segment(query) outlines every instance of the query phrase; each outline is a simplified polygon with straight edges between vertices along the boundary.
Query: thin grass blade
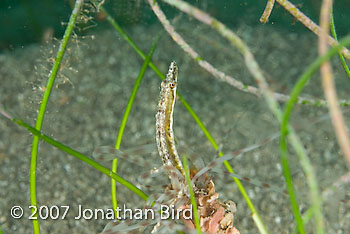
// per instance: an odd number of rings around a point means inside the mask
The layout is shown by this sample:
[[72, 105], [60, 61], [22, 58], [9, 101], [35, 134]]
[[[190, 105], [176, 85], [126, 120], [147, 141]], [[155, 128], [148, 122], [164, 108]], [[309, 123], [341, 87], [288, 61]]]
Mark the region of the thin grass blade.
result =
[[[318, 69], [323, 62], [329, 59], [342, 49], [342, 46], [346, 46], [350, 44], [350, 36], [349, 36], [340, 41], [339, 45], [336, 46], [331, 49], [323, 56], [317, 58], [316, 61], [311, 64], [301, 76], [298, 80], [291, 93], [290, 99], [286, 104], [281, 123], [281, 141], [280, 145], [281, 151], [281, 159], [283, 168], [284, 168], [287, 186], [290, 196], [293, 212], [299, 216], [297, 220], [298, 228], [299, 232], [301, 232], [301, 227], [303, 222], [300, 215], [292, 183], [292, 179], [289, 170], [288, 161], [287, 159], [288, 155], [287, 140], [289, 120], [291, 112], [298, 98], [298, 96], [311, 77]], [[321, 208], [321, 200], [316, 179], [315, 177], [310, 180], [310, 185], [312, 205], [316, 215], [322, 215]], [[308, 170], [305, 170], [306, 176], [313, 177], [312, 168], [308, 167], [308, 163], [304, 163], [304, 167]]]
[[[74, 7], [62, 40], [49, 76], [46, 87], [45, 92], [42, 98], [38, 114], [35, 127], [39, 132], [41, 130], [48, 101], [50, 96], [55, 79], [58, 71], [69, 40], [74, 27], [76, 22], [77, 17], [79, 14], [84, 1], [82, 0], [76, 0]], [[37, 206], [36, 187], [36, 168], [38, 151], [39, 145], [38, 147], [39, 139], [37, 136], [33, 136], [31, 157], [30, 170], [30, 200], [31, 206], [35, 207]], [[35, 234], [39, 234], [40, 232], [38, 217], [37, 213], [33, 207], [31, 211], [34, 217], [32, 220], [33, 226], [33, 230]]]
[[12, 121], [16, 124], [23, 127], [27, 129], [27, 131], [38, 137], [38, 138], [59, 149], [65, 152], [70, 155], [75, 157], [84, 162], [88, 164], [101, 172], [114, 179], [144, 200], [147, 201], [148, 195], [134, 185], [130, 182], [107, 168], [96, 162], [87, 156], [73, 149], [68, 146], [61, 143], [42, 133], [27, 123], [20, 119], [14, 118], [4, 110], [0, 107], [0, 114], [1, 114]]
[[[134, 101], [139, 87], [141, 83], [142, 79], [151, 59], [154, 52], [156, 48], [156, 46], [160, 38], [160, 34], [159, 34], [154, 41], [150, 50], [146, 58], [145, 59], [138, 76], [136, 80], [132, 91], [126, 108], [123, 117], [118, 133], [115, 146], [116, 150], [120, 148], [120, 146], [123, 134], [129, 115]], [[111, 192], [113, 208], [117, 216], [117, 199], [116, 184], [113, 178], [111, 181]], [[112, 170], [115, 174], [117, 170], [117, 159], [114, 159], [112, 163]]]
[[[156, 152], [155, 144], [151, 143], [153, 144], [149, 144], [127, 149], [123, 151], [109, 146], [102, 146], [98, 147], [93, 151], [92, 155], [96, 160], [101, 161], [111, 161], [117, 158], [119, 159], [123, 159], [131, 162], [135, 162], [136, 158], [136, 156], [142, 156]], [[142, 160], [142, 158], [139, 159]]]

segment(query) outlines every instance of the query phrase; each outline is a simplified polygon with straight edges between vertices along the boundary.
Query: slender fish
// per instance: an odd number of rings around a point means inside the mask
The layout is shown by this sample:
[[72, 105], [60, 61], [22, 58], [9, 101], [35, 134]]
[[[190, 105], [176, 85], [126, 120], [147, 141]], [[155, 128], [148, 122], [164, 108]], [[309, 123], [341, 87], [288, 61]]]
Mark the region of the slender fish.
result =
[[174, 137], [173, 126], [173, 114], [176, 96], [177, 79], [178, 73], [178, 69], [177, 65], [175, 61], [171, 62], [171, 63], [165, 80], [162, 81], [161, 86], [160, 96], [158, 106], [158, 111], [156, 115], [156, 140], [159, 153], [164, 165], [176, 167], [180, 171], [183, 176], [184, 174], [184, 170], [178, 154], [176, 149]]

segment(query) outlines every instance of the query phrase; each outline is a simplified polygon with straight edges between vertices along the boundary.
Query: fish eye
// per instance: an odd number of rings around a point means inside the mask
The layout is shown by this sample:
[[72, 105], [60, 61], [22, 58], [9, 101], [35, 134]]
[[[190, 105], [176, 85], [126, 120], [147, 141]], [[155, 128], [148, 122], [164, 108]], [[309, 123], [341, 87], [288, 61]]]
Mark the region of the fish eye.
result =
[[170, 82], [170, 88], [173, 89], [176, 87], [176, 82], [172, 82], [171, 84]]

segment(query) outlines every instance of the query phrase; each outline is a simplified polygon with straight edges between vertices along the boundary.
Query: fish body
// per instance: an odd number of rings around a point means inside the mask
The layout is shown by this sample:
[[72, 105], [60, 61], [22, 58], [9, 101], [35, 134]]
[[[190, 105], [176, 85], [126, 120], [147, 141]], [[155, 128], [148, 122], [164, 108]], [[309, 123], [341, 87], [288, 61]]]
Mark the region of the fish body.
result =
[[184, 170], [180, 158], [176, 149], [173, 128], [173, 115], [176, 96], [177, 81], [178, 73], [178, 69], [177, 65], [175, 61], [170, 64], [166, 79], [162, 80], [161, 87], [160, 96], [158, 106], [158, 110], [156, 116], [156, 139], [158, 151], [162, 160], [164, 165], [168, 166], [172, 166], [178, 169], [183, 176], [184, 174]]

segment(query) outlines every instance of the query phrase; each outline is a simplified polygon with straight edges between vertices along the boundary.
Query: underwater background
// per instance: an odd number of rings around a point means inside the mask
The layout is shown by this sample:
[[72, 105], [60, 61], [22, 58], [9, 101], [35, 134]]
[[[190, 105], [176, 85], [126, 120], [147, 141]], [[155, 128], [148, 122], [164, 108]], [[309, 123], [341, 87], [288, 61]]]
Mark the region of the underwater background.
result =
[[[9, 0], [3, 0], [0, 4], [0, 23], [1, 27], [0, 38], [0, 50], [5, 50], [43, 41], [48, 34], [60, 39], [65, 29], [62, 23], [67, 21], [74, 3], [72, 0], [59, 1], [49, 0], [29, 0], [31, 1], [19, 0], [15, 1]], [[205, 0], [190, 0], [188, 2], [198, 7], [224, 23], [231, 28], [237, 27], [242, 22], [251, 26], [259, 24], [259, 18], [265, 7], [266, 1], [219, 0], [215, 1]], [[104, 5], [121, 25], [129, 26], [155, 24], [158, 21], [145, 1], [141, 0], [114, 0], [112, 1], [105, 1]], [[333, 6], [337, 32], [340, 37], [344, 36], [349, 32], [350, 22], [350, 2], [346, 0], [336, 0]], [[305, 32], [308, 30], [298, 22], [294, 21], [292, 16], [285, 11], [282, 7], [277, 4], [270, 18], [269, 24], [273, 24], [275, 28], [289, 28], [290, 31]], [[321, 0], [304, 0], [293, 2], [300, 10], [315, 22], [319, 22], [319, 16]], [[83, 30], [83, 34], [93, 30], [102, 30], [110, 27], [108, 24], [99, 22], [97, 27], [96, 23], [86, 22], [85, 26], [81, 21], [82, 28], [94, 25], [87, 30]], [[170, 18], [178, 12], [173, 8], [163, 4]]]
[[[47, 135], [89, 156], [98, 146], [113, 146], [132, 88], [144, 61], [101, 14], [96, 13], [96, 5], [86, 3], [85, 11], [77, 23], [63, 59], [48, 105], [42, 130]], [[34, 125], [49, 74], [75, 1], [32, 0], [0, 1], [0, 104], [12, 115]], [[215, 78], [204, 70], [179, 47], [167, 33], [163, 33], [152, 58], [153, 63], [165, 74], [171, 61], [175, 60], [179, 67], [178, 90], [189, 103], [225, 152], [232, 152], [262, 142], [279, 132], [279, 124], [263, 98], [241, 91]], [[289, 94], [298, 78], [317, 57], [318, 38], [276, 3], [268, 23], [262, 25], [259, 20], [267, 1], [199, 1], [186, 1], [201, 9], [222, 22], [239, 36], [247, 44], [264, 73], [271, 89], [278, 93]], [[110, 178], [89, 166], [44, 142], [40, 142], [37, 166], [37, 195], [38, 205], [66, 205], [72, 208], [65, 220], [39, 220], [41, 233], [100, 233], [109, 220], [75, 220], [78, 206], [107, 209], [111, 207]], [[326, 233], [350, 233], [350, 187], [348, 182], [340, 179], [349, 174], [338, 145], [327, 107], [307, 105], [296, 105], [291, 118], [291, 123], [300, 137], [314, 167], [324, 200], [323, 207]], [[30, 202], [29, 176], [32, 135], [1, 116], [0, 122], [0, 226], [3, 233], [33, 233], [32, 222], [27, 218], [13, 219], [10, 215], [10, 208], [18, 204], [23, 207], [28, 218]], [[238, 51], [214, 30], [161, 1], [157, 1], [177, 30], [198, 53], [217, 68], [248, 85], [257, 86]], [[154, 142], [155, 126], [155, 117], [159, 95], [160, 80], [151, 69], [147, 69], [129, 117], [120, 149], [125, 149]], [[146, 55], [158, 33], [164, 29], [145, 0], [106, 0], [103, 6], [143, 51]], [[236, 173], [284, 189], [285, 185], [280, 159], [279, 138], [266, 142], [256, 149], [236, 157], [230, 162]], [[288, 197], [282, 192], [274, 191], [248, 183], [243, 183], [270, 233], [291, 233], [296, 228]], [[206, 164], [218, 156], [201, 130], [181, 103], [176, 101], [174, 130], [178, 146], [191, 158], [198, 154]], [[213, 178], [216, 188], [223, 200], [230, 199], [237, 203], [235, 226], [243, 233], [258, 233], [249, 209], [232, 179], [225, 172], [224, 166], [210, 173]], [[290, 166], [301, 212], [305, 212], [310, 205], [308, 186], [296, 154], [290, 149]], [[350, 33], [350, 1], [339, 0], [334, 2], [333, 13], [339, 39]], [[337, 56], [333, 56], [332, 65], [339, 100], [349, 100], [350, 82]], [[119, 162], [118, 173], [140, 187], [140, 174], [152, 170], [136, 163]], [[117, 184], [118, 202], [129, 207], [144, 207], [144, 201], [121, 185]], [[321, 0], [292, 2], [318, 25]], [[301, 95], [309, 98], [324, 99], [320, 75], [317, 71]], [[162, 163], [157, 153], [146, 156], [146, 160], [157, 166]], [[349, 125], [349, 106], [342, 107], [345, 122]], [[154, 181], [149, 186], [158, 192], [162, 191]], [[308, 233], [312, 233], [313, 227], [311, 220], [307, 227]], [[163, 175], [158, 184], [167, 183], [167, 177]], [[112, 163], [102, 162], [107, 168]], [[334, 188], [336, 182], [341, 184]]]

